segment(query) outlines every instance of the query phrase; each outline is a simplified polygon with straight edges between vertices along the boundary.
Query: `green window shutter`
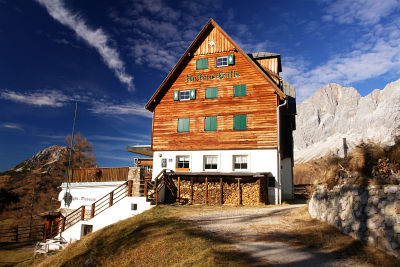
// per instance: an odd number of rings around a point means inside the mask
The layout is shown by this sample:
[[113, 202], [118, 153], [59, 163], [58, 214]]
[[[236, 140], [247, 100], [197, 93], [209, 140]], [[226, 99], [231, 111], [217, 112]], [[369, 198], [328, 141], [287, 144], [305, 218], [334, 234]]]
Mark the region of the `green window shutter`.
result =
[[211, 88], [206, 88], [206, 94], [205, 98], [208, 99], [217, 98], [218, 96], [218, 92], [217, 87], [213, 87]]
[[196, 89], [190, 89], [190, 99], [192, 100], [196, 99]]
[[246, 130], [247, 128], [247, 116], [245, 115], [234, 115], [234, 130]]
[[174, 90], [173, 95], [173, 100], [175, 101], [179, 101], [179, 91], [178, 90]]
[[181, 118], [179, 119], [178, 120], [178, 132], [189, 132], [189, 118]]
[[233, 54], [229, 54], [231, 55], [228, 55], [228, 65], [234, 65], [235, 63], [235, 58]]
[[234, 96], [246, 96], [246, 85], [235, 85], [234, 88]]
[[217, 117], [215, 116], [213, 117], [206, 117], [205, 120], [205, 131], [216, 131], [217, 129]]
[[208, 58], [203, 58], [205, 59], [200, 59], [196, 60], [196, 69], [208, 69]]

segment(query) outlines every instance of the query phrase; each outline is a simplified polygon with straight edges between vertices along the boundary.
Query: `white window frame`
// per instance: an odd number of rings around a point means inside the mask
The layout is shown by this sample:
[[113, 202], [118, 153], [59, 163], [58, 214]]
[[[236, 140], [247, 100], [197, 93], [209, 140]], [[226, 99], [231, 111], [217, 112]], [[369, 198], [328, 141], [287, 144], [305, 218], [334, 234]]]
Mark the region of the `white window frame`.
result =
[[189, 166], [188, 168], [190, 171], [191, 167], [190, 169], [191, 163], [191, 156], [189, 155], [176, 155], [176, 164], [175, 168], [177, 169], [181, 169], [185, 167], [178, 167], [179, 160], [177, 159], [180, 157], [184, 157], [188, 159]]
[[[237, 155], [232, 155], [232, 167], [233, 171], [249, 171], [250, 169], [250, 156], [247, 154], [235, 154]], [[235, 158], [237, 157], [246, 157], [247, 162], [246, 165], [247, 163], [247, 168], [245, 169], [236, 169], [235, 166]]]
[[[203, 155], [203, 170], [206, 171], [219, 171], [220, 167], [220, 159], [219, 155], [215, 155], [215, 154], [213, 155]], [[206, 158], [209, 157], [215, 157], [217, 160], [217, 168], [215, 169], [206, 169]]]
[[[217, 57], [216, 60], [216, 67], [224, 67], [228, 66], [228, 56], [223, 56], [221, 57]], [[219, 59], [223, 60], [222, 61], [222, 63], [224, 63], [226, 59], [226, 64], [223, 64], [219, 65], [218, 62]]]
[[[190, 90], [181, 90], [183, 91], [179, 91], [179, 101], [186, 101], [190, 100]], [[187, 97], [189, 98], [185, 99], [182, 99], [182, 93], [186, 93], [187, 91]]]

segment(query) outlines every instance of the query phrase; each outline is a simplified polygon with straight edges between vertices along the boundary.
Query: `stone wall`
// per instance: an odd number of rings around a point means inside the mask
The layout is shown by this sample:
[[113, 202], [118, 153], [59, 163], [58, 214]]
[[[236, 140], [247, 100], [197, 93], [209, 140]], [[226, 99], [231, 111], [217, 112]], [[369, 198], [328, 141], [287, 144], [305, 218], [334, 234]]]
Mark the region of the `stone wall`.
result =
[[336, 227], [342, 232], [362, 241], [400, 259], [400, 185], [389, 185], [381, 186], [377, 185], [363, 186], [350, 185], [339, 185], [330, 190], [324, 185], [320, 185], [315, 188], [311, 199], [309, 203], [309, 212], [311, 217], [325, 222]]

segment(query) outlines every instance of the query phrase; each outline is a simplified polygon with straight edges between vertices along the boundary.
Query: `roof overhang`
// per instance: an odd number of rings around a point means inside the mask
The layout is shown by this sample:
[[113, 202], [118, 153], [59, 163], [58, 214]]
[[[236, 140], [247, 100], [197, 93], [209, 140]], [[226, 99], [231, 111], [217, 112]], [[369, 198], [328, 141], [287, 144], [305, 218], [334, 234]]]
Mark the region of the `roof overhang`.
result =
[[142, 155], [146, 156], [153, 157], [153, 150], [151, 149], [151, 145], [135, 145], [133, 146], [128, 146], [126, 147], [126, 151], [131, 152]]

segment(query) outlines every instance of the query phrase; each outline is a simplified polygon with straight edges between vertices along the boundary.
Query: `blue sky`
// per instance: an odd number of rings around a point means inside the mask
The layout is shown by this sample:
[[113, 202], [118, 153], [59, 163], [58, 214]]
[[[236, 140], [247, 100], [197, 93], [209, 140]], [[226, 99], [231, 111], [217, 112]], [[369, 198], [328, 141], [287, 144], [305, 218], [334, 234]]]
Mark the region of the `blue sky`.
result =
[[386, 84], [399, 78], [400, 66], [400, 0], [347, 0], [331, 1], [327, 0], [279, 1], [196, 0], [191, 1], [133, 0], [85, 0], [0, 0], [0, 171], [10, 168], [44, 148], [54, 144], [65, 145], [64, 136], [71, 132], [75, 100], [79, 102], [76, 128], [92, 142], [100, 166], [131, 166], [134, 154], [125, 151], [126, 145], [150, 144], [151, 128], [151, 113], [144, 109], [145, 104], [208, 20], [212, 18], [247, 52], [268, 51], [282, 54], [283, 76], [297, 88], [298, 104], [308, 97], [320, 87], [331, 82], [354, 87], [364, 96], [376, 88], [382, 89]]

